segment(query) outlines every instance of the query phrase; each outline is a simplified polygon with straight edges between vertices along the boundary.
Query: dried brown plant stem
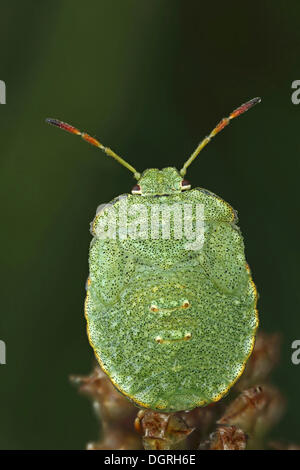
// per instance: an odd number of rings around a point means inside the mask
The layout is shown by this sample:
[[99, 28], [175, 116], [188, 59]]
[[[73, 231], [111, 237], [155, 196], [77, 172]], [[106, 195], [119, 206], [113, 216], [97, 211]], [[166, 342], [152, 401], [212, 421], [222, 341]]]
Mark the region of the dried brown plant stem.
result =
[[177, 449], [222, 450], [236, 450], [274, 448], [299, 449], [298, 445], [269, 442], [268, 437], [272, 429], [281, 417], [284, 410], [285, 401], [278, 389], [269, 383], [270, 374], [279, 359], [280, 337], [276, 334], [267, 334], [259, 332], [255, 347], [244, 373], [227, 397], [223, 398], [220, 402], [186, 412], [170, 413], [161, 413], [151, 410], [137, 410], [136, 406], [117, 391], [99, 366], [96, 366], [91, 375], [86, 377], [73, 377], [72, 379], [79, 387], [79, 391], [90, 397], [93, 403], [101, 424], [99, 441], [88, 444], [87, 448], [94, 450], [101, 449], [118, 450], [132, 449], [161, 450]]

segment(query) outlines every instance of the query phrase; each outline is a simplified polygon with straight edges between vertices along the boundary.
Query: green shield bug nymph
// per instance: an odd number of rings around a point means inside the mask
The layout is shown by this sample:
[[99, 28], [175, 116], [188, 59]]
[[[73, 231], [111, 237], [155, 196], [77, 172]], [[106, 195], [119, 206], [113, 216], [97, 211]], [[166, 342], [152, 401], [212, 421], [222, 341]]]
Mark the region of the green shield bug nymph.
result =
[[238, 379], [253, 348], [258, 319], [256, 307], [257, 293], [245, 258], [243, 240], [237, 224], [237, 215], [230, 205], [214, 194], [202, 188], [193, 189], [184, 178], [187, 168], [206, 144], [232, 120], [260, 101], [257, 97], [241, 106], [220, 122], [210, 134], [199, 145], [180, 171], [174, 168], [149, 169], [140, 174], [129, 164], [111, 150], [92, 137], [61, 121], [47, 119], [50, 123], [80, 136], [85, 140], [98, 147], [133, 172], [137, 182], [131, 193], [117, 197], [110, 203], [100, 207], [91, 226], [93, 237], [90, 249], [89, 262], [90, 266], [85, 307], [88, 336], [99, 363], [117, 389], [139, 406], [167, 412], [192, 409], [219, 400]]

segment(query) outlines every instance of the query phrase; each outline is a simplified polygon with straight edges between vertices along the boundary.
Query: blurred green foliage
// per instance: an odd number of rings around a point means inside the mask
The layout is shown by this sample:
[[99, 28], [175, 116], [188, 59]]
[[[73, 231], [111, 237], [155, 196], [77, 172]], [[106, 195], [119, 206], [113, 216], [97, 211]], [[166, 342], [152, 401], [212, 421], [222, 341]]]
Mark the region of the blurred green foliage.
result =
[[84, 287], [88, 269], [87, 260], [90, 237], [88, 229], [97, 205], [131, 189], [134, 181], [130, 173], [100, 152], [77, 139], [44, 124], [46, 116], [61, 119], [88, 131], [126, 158], [139, 170], [154, 166], [180, 166], [204, 135], [208, 133], [219, 119], [250, 98], [262, 95], [262, 103], [230, 126], [207, 147], [188, 171], [189, 180], [220, 195], [239, 211], [241, 228], [245, 237], [247, 257], [260, 293], [259, 308], [262, 328], [268, 331], [280, 331], [283, 336], [283, 358], [276, 375], [276, 382], [288, 398], [288, 412], [275, 434], [299, 443], [299, 369], [290, 362], [291, 342], [300, 337], [299, 296], [299, 146], [298, 129], [300, 108], [291, 103], [291, 82], [299, 78], [299, 1], [291, 0], [288, 4], [278, 1], [241, 2], [235, 1], [218, 3], [176, 0], [88, 0], [16, 1], [1, 1], [0, 56], [0, 79], [5, 80], [7, 88], [7, 105], [0, 105], [2, 230], [0, 236], [3, 268], [0, 337], [7, 345], [7, 365], [0, 367], [0, 449], [83, 448], [87, 441], [97, 436], [97, 426], [90, 405], [68, 382], [69, 373], [88, 373], [93, 362], [93, 355], [87, 340], [83, 315]]

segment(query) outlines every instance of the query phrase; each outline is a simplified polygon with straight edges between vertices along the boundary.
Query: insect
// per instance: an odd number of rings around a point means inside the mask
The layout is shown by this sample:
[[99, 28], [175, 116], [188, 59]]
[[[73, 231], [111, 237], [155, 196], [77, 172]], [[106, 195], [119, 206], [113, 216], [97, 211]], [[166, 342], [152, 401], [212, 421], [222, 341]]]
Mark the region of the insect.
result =
[[[261, 98], [254, 98], [233, 111], [228, 117], [221, 120], [213, 130], [198, 146], [180, 170], [170, 167], [162, 169], [147, 169], [142, 174], [110, 149], [103, 146], [98, 140], [70, 125], [54, 119], [47, 119], [47, 122], [79, 136], [115, 159], [132, 172], [137, 181], [130, 194], [121, 195], [99, 209], [91, 226], [93, 236], [89, 256], [89, 273], [85, 310], [89, 340], [101, 367], [118, 389], [138, 406], [168, 412], [191, 409], [217, 401], [224, 396], [241, 375], [253, 348], [258, 322], [256, 290], [249, 267], [245, 260], [243, 239], [237, 224], [237, 214], [230, 205], [218, 196], [203, 188], [193, 188], [185, 179], [186, 170], [209, 141], [234, 119], [259, 102]], [[198, 223], [199, 233], [194, 230]]]

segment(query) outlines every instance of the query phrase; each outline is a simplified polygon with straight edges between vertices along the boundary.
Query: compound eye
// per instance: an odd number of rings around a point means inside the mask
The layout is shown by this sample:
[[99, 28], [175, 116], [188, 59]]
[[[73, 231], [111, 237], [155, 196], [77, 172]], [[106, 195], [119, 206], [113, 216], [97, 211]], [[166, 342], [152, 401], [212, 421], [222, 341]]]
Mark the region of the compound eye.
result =
[[132, 188], [131, 193], [134, 194], [139, 194], [140, 196], [141, 192], [141, 188], [140, 185], [136, 185]]
[[182, 180], [181, 183], [181, 188], [182, 190], [186, 190], [191, 189], [191, 185], [189, 181], [187, 180]]

